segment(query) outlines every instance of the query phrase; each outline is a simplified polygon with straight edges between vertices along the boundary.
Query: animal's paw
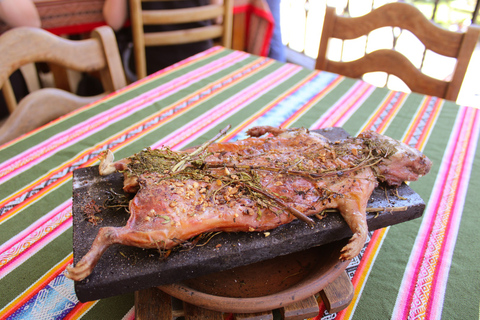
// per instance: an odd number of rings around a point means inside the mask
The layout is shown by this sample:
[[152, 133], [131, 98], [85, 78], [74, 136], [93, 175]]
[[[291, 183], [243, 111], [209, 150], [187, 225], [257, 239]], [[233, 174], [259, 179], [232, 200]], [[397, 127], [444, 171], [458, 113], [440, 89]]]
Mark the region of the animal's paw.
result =
[[346, 260], [350, 260], [357, 256], [360, 252], [364, 245], [366, 239], [366, 235], [364, 236], [360, 233], [355, 233], [350, 239], [347, 245], [342, 248], [341, 251], [340, 259], [345, 261]]
[[80, 261], [79, 261], [75, 267], [71, 266], [67, 266], [65, 275], [66, 277], [75, 281], [80, 281], [87, 277], [87, 276], [91, 274], [92, 270], [92, 267], [87, 263], [82, 260]]
[[116, 172], [116, 169], [113, 160], [114, 162], [114, 157], [113, 153], [109, 150], [106, 150], [99, 155], [100, 162], [99, 169], [99, 174], [102, 175], [108, 175], [112, 173]]

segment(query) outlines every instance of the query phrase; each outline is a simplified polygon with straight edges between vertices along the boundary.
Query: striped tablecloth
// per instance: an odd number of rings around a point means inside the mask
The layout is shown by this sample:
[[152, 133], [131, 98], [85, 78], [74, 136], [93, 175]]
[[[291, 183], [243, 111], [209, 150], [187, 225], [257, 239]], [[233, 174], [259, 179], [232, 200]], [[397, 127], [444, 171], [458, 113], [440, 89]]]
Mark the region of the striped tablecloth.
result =
[[477, 152], [477, 143], [480, 130], [480, 110], [456, 105], [438, 98], [379, 89], [365, 83], [324, 72], [314, 71], [237, 51], [216, 47], [148, 77], [0, 148], [0, 318], [23, 319], [72, 319], [84, 316], [88, 319], [134, 319], [133, 293], [93, 302], [80, 303], [75, 296], [73, 282], [64, 277], [65, 267], [72, 262], [72, 171], [79, 167], [95, 165], [99, 153], [107, 148], [113, 150], [117, 158], [128, 156], [147, 146], [155, 148], [165, 145], [175, 149], [201, 144], [229, 124], [233, 127], [224, 140], [243, 139], [247, 128], [257, 125], [316, 128], [340, 126], [355, 136], [363, 130], [372, 129], [403, 141], [423, 151], [435, 162], [431, 173], [410, 185], [428, 204], [422, 218], [373, 232], [360, 256], [352, 261], [347, 270], [355, 287], [355, 297], [350, 307], [335, 315], [327, 315], [321, 302], [319, 319], [404, 319], [408, 318], [449, 319], [477, 319], [479, 313], [480, 287], [479, 257], [480, 223], [478, 192], [480, 188], [480, 156]]

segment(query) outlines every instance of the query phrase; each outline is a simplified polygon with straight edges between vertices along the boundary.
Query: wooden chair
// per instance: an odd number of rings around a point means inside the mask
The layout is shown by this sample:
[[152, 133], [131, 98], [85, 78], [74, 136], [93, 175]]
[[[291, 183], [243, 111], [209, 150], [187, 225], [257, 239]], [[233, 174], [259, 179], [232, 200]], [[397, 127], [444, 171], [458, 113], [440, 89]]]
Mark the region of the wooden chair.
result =
[[[145, 46], [157, 46], [172, 45], [190, 43], [211, 39], [220, 39], [220, 45], [229, 48], [231, 47], [233, 11], [233, 0], [223, 0], [223, 4], [212, 4], [204, 6], [180, 9], [164, 10], [142, 10], [142, 2], [147, 2], [153, 0], [130, 0], [130, 16], [134, 48], [135, 64], [138, 80], [147, 76]], [[213, 23], [209, 26], [173, 31], [156, 32], [144, 33], [144, 25], [168, 25], [213, 20], [217, 21], [218, 17], [222, 24]], [[160, 0], [163, 1], [180, 1], [178, 0]]]
[[[318, 57], [316, 61], [316, 69], [328, 71], [354, 78], [361, 78], [365, 73], [381, 71], [398, 77], [408, 86], [411, 91], [443, 98], [454, 101], [457, 99], [470, 59], [480, 34], [480, 28], [469, 26], [465, 32], [453, 32], [439, 27], [430, 21], [417, 9], [412, 5], [398, 2], [384, 5], [361, 17], [350, 18], [337, 16], [334, 8], [327, 7], [319, 49]], [[334, 38], [343, 40], [354, 39], [364, 35], [368, 35], [371, 31], [384, 27], [396, 27], [410, 31], [422, 42], [426, 50], [430, 50], [438, 54], [456, 59], [453, 75], [450, 80], [436, 79], [423, 73], [406, 57], [394, 49], [381, 49], [366, 54], [358, 60], [343, 62], [329, 60], [326, 55], [329, 39]]]
[[[64, 39], [39, 28], [23, 27], [11, 29], [0, 36], [0, 85], [11, 114], [0, 128], [0, 143], [4, 143], [81, 106], [96, 100], [101, 96], [87, 97], [80, 97], [66, 91], [56, 88], [45, 88], [32, 92], [17, 104], [9, 79], [12, 73], [24, 65], [36, 62], [47, 62], [52, 66], [52, 70], [59, 71], [61, 67], [83, 72], [97, 72], [106, 94], [126, 86], [126, 81], [120, 57], [114, 32], [109, 26], [103, 26], [94, 30], [90, 39], [75, 41]], [[54, 80], [59, 83], [59, 78]]]

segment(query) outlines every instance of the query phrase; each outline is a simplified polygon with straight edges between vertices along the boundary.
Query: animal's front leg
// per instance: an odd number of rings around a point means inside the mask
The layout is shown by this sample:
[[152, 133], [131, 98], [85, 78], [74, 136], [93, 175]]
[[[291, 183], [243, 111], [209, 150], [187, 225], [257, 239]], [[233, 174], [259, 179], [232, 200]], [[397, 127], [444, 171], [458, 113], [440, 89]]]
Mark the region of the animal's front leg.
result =
[[339, 208], [342, 216], [352, 231], [353, 235], [346, 246], [342, 248], [341, 253], [340, 259], [344, 260], [348, 260], [352, 259], [359, 254], [365, 243], [367, 236], [368, 231], [368, 227], [366, 219], [366, 205], [359, 204], [357, 201], [351, 200], [347, 200], [343, 206]]
[[89, 252], [73, 267], [67, 266], [66, 271], [67, 269], [66, 277], [76, 281], [80, 281], [87, 277], [90, 274], [100, 258], [109, 246], [117, 242], [118, 235], [117, 228], [109, 227], [100, 228], [98, 233], [95, 239]]
[[344, 176], [343, 179], [336, 180], [337, 184], [333, 186], [338, 194], [342, 195], [337, 203], [337, 207], [353, 234], [348, 243], [341, 251], [340, 259], [344, 260], [348, 260], [352, 259], [359, 254], [365, 243], [368, 232], [368, 227], [366, 219], [366, 210], [369, 198], [377, 184], [377, 183], [370, 168], [366, 168], [353, 173], [349, 176]]
[[345, 260], [350, 260], [359, 254], [365, 243], [367, 236], [368, 231], [368, 227], [366, 221], [365, 215], [359, 212], [355, 212], [348, 215], [342, 215], [346, 221], [353, 233], [353, 235], [346, 246], [342, 248], [341, 253], [340, 259]]

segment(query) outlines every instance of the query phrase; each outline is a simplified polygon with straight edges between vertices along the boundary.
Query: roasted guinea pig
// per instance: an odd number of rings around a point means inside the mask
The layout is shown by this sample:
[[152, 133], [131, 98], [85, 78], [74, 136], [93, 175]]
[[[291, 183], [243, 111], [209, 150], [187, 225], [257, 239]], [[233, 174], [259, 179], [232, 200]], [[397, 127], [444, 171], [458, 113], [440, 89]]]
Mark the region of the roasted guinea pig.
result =
[[221, 143], [207, 143], [200, 148], [181, 151], [173, 151], [166, 147], [159, 149], [146, 149], [128, 158], [113, 162], [113, 154], [109, 152], [103, 154], [99, 168], [100, 174], [104, 175], [119, 171], [124, 173], [124, 191], [136, 194], [129, 204], [130, 217], [125, 227], [105, 227], [100, 229], [89, 252], [73, 267], [67, 267], [67, 277], [79, 281], [88, 276], [106, 249], [113, 244], [168, 250], [202, 233], [215, 231], [236, 232], [266, 231], [299, 218], [314, 227], [318, 227], [310, 217], [327, 209], [337, 209], [354, 234], [341, 252], [341, 259], [348, 260], [358, 255], [366, 240], [368, 229], [366, 219], [367, 201], [380, 180], [396, 187], [404, 181], [413, 181], [428, 173], [431, 167], [431, 161], [419, 151], [391, 138], [370, 131], [341, 141], [331, 142], [321, 135], [305, 129], [282, 129], [270, 127], [255, 127], [248, 131], [249, 138], [233, 142]]

